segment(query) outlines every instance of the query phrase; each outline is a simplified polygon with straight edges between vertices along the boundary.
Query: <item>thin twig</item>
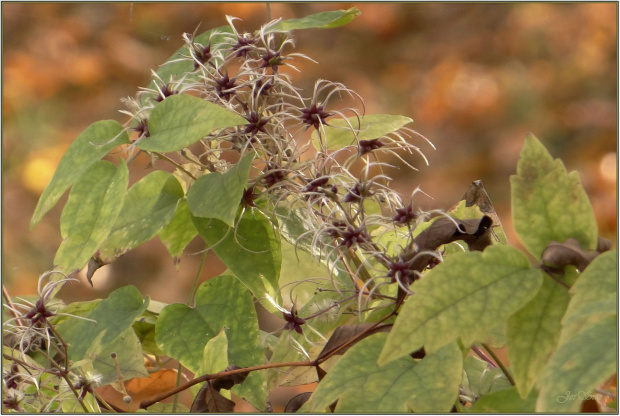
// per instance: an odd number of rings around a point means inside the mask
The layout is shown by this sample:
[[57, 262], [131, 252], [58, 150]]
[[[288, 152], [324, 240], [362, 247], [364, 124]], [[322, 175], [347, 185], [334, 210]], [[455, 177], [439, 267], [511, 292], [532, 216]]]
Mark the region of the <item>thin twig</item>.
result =
[[266, 369], [282, 367], [305, 366], [313, 366], [315, 361], [298, 361], [296, 362], [274, 363], [270, 363], [226, 371], [214, 374], [206, 374], [192, 380], [169, 391], [161, 394], [152, 399], [146, 400], [141, 402], [139, 408], [145, 409], [154, 404], [182, 391], [187, 389], [192, 386], [207, 381], [227, 377], [238, 374], [242, 374], [248, 372]]
[[18, 325], [19, 326], [23, 326], [19, 317], [16, 311], [18, 311], [17, 310], [15, 306], [12, 302], [11, 298], [5, 286], [3, 284], [2, 286], [3, 296], [4, 296], [15, 318]]
[[479, 356], [482, 360], [486, 362], [494, 368], [498, 368], [494, 361], [485, 354], [478, 346], [474, 345], [473, 344], [471, 348], [475, 354]]
[[510, 373], [508, 370], [497, 356], [492, 350], [491, 348], [484, 343], [481, 343], [482, 346], [488, 353], [493, 359], [505, 375], [509, 382], [514, 386], [515, 382]]

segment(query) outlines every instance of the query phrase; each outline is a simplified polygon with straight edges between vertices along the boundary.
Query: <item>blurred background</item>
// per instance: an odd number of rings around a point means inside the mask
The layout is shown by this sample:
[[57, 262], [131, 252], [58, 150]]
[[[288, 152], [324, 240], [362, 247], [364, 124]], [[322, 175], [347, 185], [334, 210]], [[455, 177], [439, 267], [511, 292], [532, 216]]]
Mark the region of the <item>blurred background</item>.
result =
[[[397, 190], [408, 196], [417, 185], [433, 198], [418, 195], [414, 201], [424, 208], [448, 208], [458, 202], [472, 180], [482, 179], [511, 242], [517, 243], [510, 219], [509, 177], [516, 172], [516, 164], [526, 133], [533, 132], [556, 158], [561, 158], [569, 171], [577, 170], [594, 207], [601, 235], [615, 241], [617, 221], [617, 3], [504, 3], [500, 4], [426, 3], [271, 3], [268, 9], [265, 3], [2, 3], [3, 88], [2, 159], [3, 198], [2, 211], [2, 281], [13, 296], [35, 293], [38, 275], [51, 268], [60, 241], [59, 220], [66, 196], [31, 231], [28, 224], [38, 199], [67, 147], [89, 124], [102, 119], [128, 120], [117, 111], [123, 108], [120, 99], [135, 94], [139, 86], [146, 86], [154, 69], [182, 45], [181, 34], [226, 25], [225, 14], [242, 18], [236, 28], [252, 32], [271, 17], [298, 18], [317, 12], [358, 7], [363, 13], [344, 28], [296, 31], [296, 49], [319, 62], [295, 60], [300, 73], [291, 73], [299, 86], [311, 88], [319, 77], [343, 83], [363, 96], [367, 113], [401, 114], [415, 119], [412, 127], [435, 143], [436, 151], [415, 136], [413, 140], [431, 161], [428, 168], [420, 158], [409, 159], [420, 169], [417, 173], [407, 169], [393, 173]], [[145, 294], [161, 302], [186, 302], [203, 247], [197, 239], [191, 244], [177, 269], [157, 238], [97, 272], [93, 289], [83, 280], [65, 287], [62, 293], [67, 301], [96, 299], [123, 285], [134, 284]], [[200, 279], [221, 273], [225, 268], [211, 256]]]

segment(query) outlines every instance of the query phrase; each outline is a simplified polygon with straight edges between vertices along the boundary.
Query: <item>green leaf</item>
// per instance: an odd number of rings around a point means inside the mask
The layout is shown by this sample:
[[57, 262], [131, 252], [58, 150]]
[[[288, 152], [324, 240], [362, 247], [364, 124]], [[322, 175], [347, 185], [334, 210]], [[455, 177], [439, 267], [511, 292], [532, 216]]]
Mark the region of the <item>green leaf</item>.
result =
[[254, 156], [251, 152], [242, 157], [234, 166], [224, 173], [209, 173], [198, 178], [198, 180], [192, 185], [187, 194], [187, 199], [190, 210], [194, 216], [208, 218], [214, 218], [222, 221], [230, 227], [234, 226], [235, 218], [248, 180], [249, 172]]
[[526, 138], [517, 167], [517, 175], [511, 176], [512, 207], [514, 228], [521, 242], [531, 255], [540, 260], [544, 248], [552, 241], [563, 242], [572, 237], [576, 239], [585, 250], [594, 250], [597, 245], [597, 225], [590, 202], [582, 186], [577, 172], [566, 173], [566, 169], [559, 159], [554, 160], [537, 138], [530, 134]]
[[481, 397], [475, 402], [471, 408], [471, 413], [534, 413], [537, 396], [534, 392], [530, 393], [525, 400], [521, 398], [516, 388], [514, 386], [506, 389], [489, 393]]
[[57, 327], [62, 336], [64, 341], [71, 345], [69, 352], [71, 360], [78, 360], [83, 358], [90, 345], [97, 336], [105, 330], [105, 334], [101, 341], [102, 345], [113, 342], [125, 329], [130, 328], [137, 316], [141, 315], [146, 309], [149, 302], [148, 298], [143, 300], [139, 291], [133, 286], [125, 286], [114, 291], [107, 298], [100, 301], [97, 305], [86, 317], [95, 322], [74, 318], [69, 318]]
[[[371, 140], [380, 138], [403, 127], [414, 120], [410, 118], [398, 115], [378, 114], [373, 115], [367, 115], [361, 118], [355, 117], [350, 117], [346, 119], [330, 119], [325, 127], [325, 136], [326, 148], [329, 150], [338, 149], [355, 144], [360, 140]], [[313, 142], [316, 149], [321, 149], [318, 135], [315, 131], [313, 134]]]
[[324, 286], [331, 286], [329, 281], [330, 273], [328, 268], [317, 259], [304, 251], [300, 250], [296, 251], [293, 245], [285, 241], [281, 242], [282, 258], [281, 269], [279, 279], [279, 286], [281, 289], [281, 295], [284, 303], [282, 306], [288, 310], [292, 305], [290, 300], [294, 299], [298, 310], [301, 305], [306, 305], [315, 295], [318, 288]]
[[[200, 366], [196, 374], [215, 374], [224, 370], [229, 366], [228, 357], [228, 342], [224, 328], [222, 328], [218, 334], [207, 342], [203, 350], [203, 358]], [[200, 383], [191, 387], [192, 396], [196, 398], [204, 383]], [[230, 398], [229, 394], [227, 397]]]
[[288, 31], [301, 29], [320, 28], [333, 28], [345, 25], [361, 13], [355, 6], [347, 10], [330, 11], [318, 13], [302, 18], [285, 20], [278, 23], [270, 28], [271, 31]]
[[154, 171], [132, 186], [127, 193], [123, 202], [121, 211], [110, 233], [100, 248], [99, 258], [107, 263], [129, 250], [151, 239], [165, 226], [171, 221], [174, 215], [179, 199], [183, 197], [183, 191], [177, 179], [170, 173], [163, 171]]
[[399, 313], [379, 361], [380, 365], [410, 353], [424, 346], [427, 352], [431, 352], [459, 337], [466, 337], [473, 340], [498, 326], [535, 296], [542, 282], [542, 272], [538, 269], [530, 268], [527, 258], [517, 249], [509, 246], [494, 245], [486, 248], [484, 252], [466, 252], [454, 254], [426, 274], [424, 278], [414, 284], [411, 289], [416, 293], [407, 300]]
[[112, 149], [129, 141], [128, 136], [119, 123], [112, 120], [104, 120], [92, 124], [73, 141], [63, 156], [50, 182], [44, 190], [38, 202], [30, 223], [30, 228], [34, 227], [41, 219], [57, 202], [67, 189], [73, 185], [93, 164], [104, 156]]
[[101, 301], [101, 299], [95, 299], [88, 301], [72, 302], [63, 307], [59, 309], [58, 313], [63, 315], [57, 315], [56, 317], [52, 318], [51, 322], [56, 325], [70, 318], [65, 315], [87, 316]]
[[561, 345], [551, 358], [544, 370], [537, 384], [540, 388], [540, 392], [535, 411], [549, 413], [553, 412], [568, 413], [579, 411], [581, 401], [616, 372], [617, 366], [617, 316], [612, 316], [598, 321], [575, 335]]
[[601, 254], [595, 258], [581, 274], [570, 290], [571, 298], [562, 322], [563, 327], [560, 342], [574, 335], [582, 329], [585, 325], [590, 324], [604, 317], [617, 313], [617, 251], [613, 250]]
[[198, 233], [192, 221], [187, 200], [181, 199], [178, 204], [173, 218], [158, 234], [160, 239], [167, 249], [170, 255], [176, 258], [181, 255], [185, 248]]
[[171, 152], [178, 151], [196, 142], [216, 130], [241, 125], [247, 124], [247, 120], [236, 113], [218, 105], [190, 95], [181, 94], [169, 96], [154, 107], [149, 118], [149, 125], [150, 137], [146, 137], [138, 143], [137, 147], [143, 150], [157, 152]]
[[519, 311], [509, 319], [507, 332], [508, 342], [508, 359], [511, 365], [512, 374], [518, 391], [522, 398], [526, 398], [550, 355], [557, 345], [561, 329], [561, 321], [567, 307], [569, 299], [568, 289], [550, 278], [546, 277], [538, 294]]
[[156, 319], [148, 320], [142, 317], [135, 322], [133, 326], [133, 330], [138, 338], [141, 344], [142, 349], [145, 354], [164, 355], [162, 351], [157, 347], [155, 340], [155, 329]]
[[319, 384], [311, 399], [310, 412], [320, 412], [338, 399], [336, 412], [353, 413], [361, 412], [380, 413], [392, 413], [412, 411], [424, 413], [449, 411], [457, 397], [462, 368], [462, 354], [456, 343], [452, 343], [418, 361], [410, 357], [403, 357], [381, 367], [377, 367], [376, 362], [388, 335], [380, 333], [365, 338], [346, 352]]
[[230, 228], [223, 222], [215, 219], [192, 217], [197, 230], [210, 247], [231, 271], [257, 298], [267, 309], [273, 312], [277, 312], [273, 305], [264, 298], [268, 295], [277, 300], [280, 298], [278, 291], [278, 280], [281, 264], [281, 253], [279, 236], [274, 230], [268, 219], [257, 210], [249, 209], [244, 214], [238, 224], [236, 229]]
[[133, 321], [147, 309], [149, 298], [143, 300], [139, 291], [133, 286], [126, 286], [112, 292], [107, 299], [101, 300], [93, 310], [86, 316], [89, 320], [74, 318], [69, 318], [57, 326], [57, 330], [68, 345], [69, 359], [73, 361], [78, 361], [88, 357], [89, 352], [99, 353], [95, 360], [95, 368], [104, 378], [108, 382], [117, 381], [115, 365], [108, 354], [113, 351], [117, 353], [122, 372], [127, 379], [147, 375], [143, 365], [140, 343], [132, 329]]
[[101, 385], [118, 382], [118, 374], [116, 370], [116, 365], [109, 354], [116, 353], [117, 357], [116, 359], [122, 374], [124, 380], [139, 377], [148, 377], [148, 372], [144, 365], [144, 357], [142, 344], [131, 326], [121, 333], [113, 342], [103, 345], [97, 353], [93, 363], [94, 372], [102, 374]]
[[110, 232], [112, 225], [119, 214], [128, 184], [128, 170], [123, 160], [117, 168], [111, 163], [106, 161], [97, 161], [84, 173], [74, 185], [62, 213], [60, 227], [63, 240], [55, 256], [54, 263], [61, 269], [69, 273], [83, 268], [90, 258], [102, 244]]
[[[192, 308], [183, 304], [171, 304], [164, 308], [156, 325], [156, 341], [159, 348], [167, 355], [176, 359], [192, 372], [197, 372], [203, 364], [203, 353], [205, 344], [217, 335], [221, 329], [225, 328], [226, 336], [229, 342], [228, 353], [228, 362], [242, 367], [264, 364], [263, 350], [260, 343], [257, 317], [252, 298], [248, 290], [234, 276], [219, 276], [203, 283], [199, 288], [196, 295], [196, 306]], [[264, 374], [260, 372], [252, 372], [242, 384], [233, 388], [233, 392], [240, 396], [244, 397], [259, 409], [265, 409], [266, 393], [264, 386]]]
[[201, 368], [198, 374], [214, 374], [225, 370], [228, 366], [228, 341], [225, 330], [223, 328], [218, 335], [208, 341], [203, 351], [203, 358]]
[[463, 362], [463, 374], [461, 394], [471, 400], [495, 391], [504, 390], [512, 385], [500, 368], [493, 368], [486, 362], [474, 356], [466, 356]]
[[[74, 395], [69, 395], [63, 400], [62, 400], [60, 405], [63, 413], [72, 414], [85, 413], [84, 409], [78, 400]], [[82, 401], [89, 413], [101, 413], [101, 410], [96, 399], [92, 393], [87, 393]], [[62, 385], [61, 389], [65, 391], [70, 391], [70, 387], [68, 386], [65, 380], [62, 380]]]

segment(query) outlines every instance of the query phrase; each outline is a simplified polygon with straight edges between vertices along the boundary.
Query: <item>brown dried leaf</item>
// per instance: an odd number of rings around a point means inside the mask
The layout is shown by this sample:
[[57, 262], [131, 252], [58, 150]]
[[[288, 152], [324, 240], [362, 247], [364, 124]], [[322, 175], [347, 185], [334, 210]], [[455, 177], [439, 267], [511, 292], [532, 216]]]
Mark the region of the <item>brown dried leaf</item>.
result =
[[[323, 358], [326, 354], [372, 327], [373, 324], [360, 324], [356, 325], [345, 325], [337, 327], [322, 350], [317, 359]], [[380, 332], [388, 332], [392, 325], [380, 325], [362, 336], [355, 342], [359, 341], [368, 336]], [[337, 355], [341, 355], [356, 343], [352, 343], [352, 344], [338, 351]]]
[[[485, 215], [481, 218], [477, 219], [455, 219], [444, 217], [439, 218], [417, 236], [414, 241], [418, 248], [418, 252], [414, 253], [414, 255], [422, 251], [435, 251], [439, 246], [453, 242], [458, 240], [462, 240], [468, 244], [470, 251], [482, 251], [487, 246], [492, 244], [491, 237], [491, 228], [493, 221], [489, 216]], [[421, 271], [425, 268], [433, 257], [430, 255], [426, 256], [418, 256], [418, 259], [412, 264], [411, 269]]]
[[607, 239], [600, 236], [598, 236], [597, 244], [597, 248], [596, 250], [599, 254], [609, 250], [611, 249], [611, 241]]
[[[578, 241], [573, 238], [569, 238], [563, 243], [552, 241], [548, 244], [542, 254], [542, 262], [545, 266], [557, 269], [562, 269], [566, 266], [571, 265], [575, 266], [578, 270], [583, 271], [595, 257], [601, 253], [599, 251], [589, 252], [585, 252]], [[609, 241], [599, 236], [597, 249], [604, 251], [608, 250], [611, 245]]]
[[[415, 238], [415, 244], [422, 250], [436, 250], [439, 246], [459, 240], [463, 240], [467, 243], [471, 250], [481, 250], [486, 246], [491, 244], [490, 239], [490, 229], [493, 220], [486, 215], [479, 219], [455, 219], [444, 217], [439, 218], [423, 231]], [[476, 248], [471, 248], [472, 244]]]
[[475, 205], [479, 207], [480, 211], [490, 216], [493, 221], [494, 225], [501, 226], [501, 223], [498, 216], [484, 187], [481, 180], [476, 180], [471, 183], [466, 192], [461, 199], [466, 201], [466, 206], [469, 207]]
[[190, 413], [232, 413], [234, 409], [235, 403], [232, 401], [224, 397], [219, 391], [215, 390], [209, 381], [206, 381], [195, 398], [190, 409]]
[[89, 261], [87, 267], [87, 272], [86, 276], [87, 280], [91, 285], [91, 288], [93, 285], [92, 278], [94, 274], [98, 269], [109, 263], [104, 261], [98, 257], [98, 251]]
[[[491, 217], [493, 223], [493, 227], [499, 227], [500, 230], [503, 230], [500, 220], [488, 195], [480, 179], [472, 182], [463, 196], [461, 200], [465, 200], [465, 206], [469, 207], [477, 205], [481, 212]], [[500, 237], [498, 237], [492, 229], [491, 232], [497, 241], [501, 241]], [[505, 240], [505, 235], [503, 231], [501, 231], [502, 236]]]
[[[163, 369], [150, 374], [149, 377], [137, 377], [124, 382], [125, 388], [132, 401], [129, 406], [123, 402], [123, 395], [115, 385], [107, 385], [96, 389], [97, 393], [107, 402], [112, 404], [122, 409], [134, 412], [138, 410], [140, 402], [155, 397], [176, 387], [178, 373], [176, 369]], [[191, 396], [188, 391], [180, 392], [182, 401], [188, 405], [191, 400]], [[187, 382], [189, 380], [182, 374], [182, 383]], [[172, 397], [163, 401], [166, 402], [172, 402]]]

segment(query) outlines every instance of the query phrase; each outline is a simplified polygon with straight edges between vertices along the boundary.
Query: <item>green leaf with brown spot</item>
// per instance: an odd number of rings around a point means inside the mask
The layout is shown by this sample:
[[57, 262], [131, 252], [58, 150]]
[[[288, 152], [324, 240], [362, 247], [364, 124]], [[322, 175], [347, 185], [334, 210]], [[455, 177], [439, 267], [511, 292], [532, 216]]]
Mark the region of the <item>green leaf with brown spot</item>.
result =
[[617, 316], [609, 316], [588, 326], [564, 342], [553, 355], [545, 368], [537, 384], [540, 388], [540, 393], [536, 405], [536, 412], [553, 413], [571, 413], [579, 411], [582, 400], [586, 397], [610, 377], [616, 373], [617, 367]]
[[462, 374], [463, 355], [456, 343], [450, 343], [432, 354], [428, 354], [421, 360], [415, 360], [407, 355], [380, 367], [375, 364], [386, 341], [387, 334], [380, 333], [367, 337], [349, 349], [333, 367], [319, 384], [311, 399], [309, 411], [314, 412], [321, 412], [337, 400], [336, 412], [353, 413], [397, 413], [414, 411], [424, 413], [449, 411], [457, 397]]
[[562, 332], [560, 338], [560, 343], [576, 334], [586, 326], [606, 317], [617, 315], [617, 304], [618, 300], [617, 291], [617, 278], [618, 274], [617, 251], [614, 250], [599, 254], [581, 274], [570, 290], [571, 298], [562, 321]]
[[575, 238], [585, 250], [594, 250], [597, 246], [597, 223], [589, 199], [582, 186], [577, 172], [567, 173], [562, 161], [558, 159], [554, 160], [537, 138], [531, 134], [526, 137], [517, 167], [517, 175], [511, 176], [512, 211], [514, 227], [519, 239], [531, 255], [539, 260], [544, 250], [551, 241], [563, 242], [570, 238]]
[[493, 245], [486, 248], [484, 252], [464, 252], [451, 255], [443, 262], [425, 274], [424, 278], [414, 283], [411, 288], [416, 294], [409, 297], [401, 309], [378, 363], [382, 365], [412, 352], [424, 346], [427, 352], [431, 352], [460, 337], [472, 342], [495, 328], [522, 307], [536, 295], [542, 283], [542, 273], [539, 269], [531, 268], [525, 255], [513, 247], [501, 245]]

